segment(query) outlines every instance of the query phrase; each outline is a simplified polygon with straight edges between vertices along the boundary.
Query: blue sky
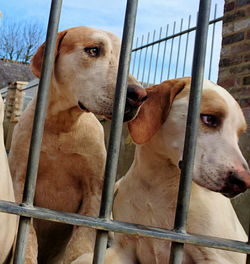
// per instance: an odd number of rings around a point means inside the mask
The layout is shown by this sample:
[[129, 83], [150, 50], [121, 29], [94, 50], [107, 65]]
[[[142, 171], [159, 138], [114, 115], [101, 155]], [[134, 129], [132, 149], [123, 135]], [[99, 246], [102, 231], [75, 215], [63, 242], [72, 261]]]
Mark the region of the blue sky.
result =
[[[77, 0], [64, 0], [61, 16], [59, 30], [81, 25], [84, 25], [98, 28], [110, 31], [121, 37], [126, 3], [126, 0], [93, 0], [89, 1]], [[164, 32], [168, 23], [170, 26], [170, 30], [175, 20], [177, 30], [179, 30], [181, 18], [184, 18], [183, 24], [183, 28], [187, 27], [188, 16], [192, 14], [192, 20], [191, 24], [194, 25], [199, 5], [199, 0], [139, 0], [135, 33], [135, 37], [141, 38], [142, 34], [146, 40], [147, 34], [156, 30], [156, 36], [159, 36], [159, 30], [161, 26]], [[46, 28], [48, 19], [50, 4], [50, 0], [7, 0], [5, 1], [1, 1], [0, 10], [3, 15], [3, 19], [9, 19], [17, 21], [27, 20], [40, 22]], [[223, 10], [224, 0], [212, 0], [212, 4], [211, 17], [214, 9], [214, 4], [218, 4], [218, 16], [223, 15]], [[221, 34], [220, 30], [217, 30], [215, 52], [217, 52], [216, 56], [218, 57], [221, 39]]]
[[[126, 4], [126, 0], [93, 0], [89, 1], [77, 0], [64, 0], [60, 24], [60, 30], [71, 27], [81, 25], [85, 25], [105, 29], [121, 36], [125, 8]], [[139, 0], [136, 28], [136, 35], [144, 34], [174, 21], [179, 21], [182, 17], [187, 18], [189, 14], [196, 16], [198, 8], [199, 0]], [[0, 9], [2, 12], [4, 18], [13, 18], [16, 20], [34, 20], [39, 21], [45, 25], [47, 24], [50, 4], [50, 0], [23, 0], [19, 1], [15, 0], [9, 0], [5, 1], [1, 1]], [[217, 3], [219, 13], [222, 13], [224, 0], [214, 0], [212, 4]]]

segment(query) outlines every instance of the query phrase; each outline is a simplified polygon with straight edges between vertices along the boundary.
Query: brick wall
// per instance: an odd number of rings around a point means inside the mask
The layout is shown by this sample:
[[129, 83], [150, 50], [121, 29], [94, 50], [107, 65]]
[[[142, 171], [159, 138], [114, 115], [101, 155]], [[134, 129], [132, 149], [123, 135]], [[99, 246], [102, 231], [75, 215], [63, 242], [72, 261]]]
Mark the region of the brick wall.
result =
[[236, 99], [240, 103], [248, 122], [248, 133], [242, 137], [241, 141], [242, 149], [249, 163], [250, 161], [250, 85], [250, 0], [225, 0], [223, 27], [223, 34], [221, 55], [220, 62], [218, 83], [229, 91]]
[[[240, 146], [244, 156], [250, 166], [250, 0], [225, 0], [224, 12], [223, 31], [222, 46], [220, 62], [218, 83], [229, 91], [234, 96], [241, 106], [248, 123], [248, 132], [240, 137]], [[250, 211], [249, 209], [250, 193], [249, 191], [232, 201], [240, 220], [244, 226], [245, 230], [249, 232], [249, 227]]]

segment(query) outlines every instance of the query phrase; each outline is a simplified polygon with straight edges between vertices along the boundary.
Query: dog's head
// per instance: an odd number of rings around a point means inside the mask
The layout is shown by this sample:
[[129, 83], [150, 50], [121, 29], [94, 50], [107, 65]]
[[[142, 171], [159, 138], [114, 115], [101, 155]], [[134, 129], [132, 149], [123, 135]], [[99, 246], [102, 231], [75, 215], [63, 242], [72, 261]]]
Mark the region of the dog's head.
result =
[[[193, 180], [198, 184], [213, 191], [220, 192], [229, 197], [232, 197], [244, 191], [250, 187], [250, 174], [248, 166], [238, 146], [238, 139], [240, 134], [246, 130], [246, 123], [242, 112], [238, 104], [230, 94], [223, 88], [205, 79], [202, 93], [200, 119], [200, 125], [197, 143], [195, 162], [194, 167]], [[133, 121], [129, 122], [129, 127], [130, 133], [136, 144], [151, 144], [168, 159], [177, 166], [182, 159], [184, 141], [191, 79], [189, 77], [163, 82], [162, 84], [151, 87], [148, 91], [148, 99], [141, 108], [139, 113]]]
[[[54, 70], [53, 68], [52, 82], [58, 92], [60, 97], [66, 97], [70, 105], [77, 105], [83, 110], [87, 110], [99, 115], [112, 116], [113, 100], [116, 83], [116, 79], [120, 49], [120, 42], [119, 38], [109, 32], [81, 26], [79, 27], [68, 29], [58, 33], [55, 53]], [[136, 79], [129, 75], [128, 84], [128, 88], [125, 120], [129, 120], [134, 117], [139, 107], [146, 98], [146, 93]], [[45, 44], [42, 44], [32, 58], [31, 67], [34, 74], [40, 78], [42, 64]]]

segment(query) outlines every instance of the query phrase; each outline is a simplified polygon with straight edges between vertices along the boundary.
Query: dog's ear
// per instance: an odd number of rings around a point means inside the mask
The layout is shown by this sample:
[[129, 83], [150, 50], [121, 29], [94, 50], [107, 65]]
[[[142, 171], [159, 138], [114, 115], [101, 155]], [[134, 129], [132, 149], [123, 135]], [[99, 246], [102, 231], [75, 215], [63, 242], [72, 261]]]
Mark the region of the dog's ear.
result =
[[[36, 77], [40, 78], [41, 73], [41, 69], [43, 60], [45, 45], [45, 41], [38, 49], [32, 58], [30, 66], [33, 73]], [[65, 30], [57, 34], [57, 38], [55, 50], [55, 60], [59, 53], [60, 47], [60, 45], [67, 32], [67, 30]]]
[[151, 137], [158, 131], [161, 126], [165, 121], [169, 112], [173, 101], [176, 95], [183, 89], [190, 79], [186, 78], [181, 78], [179, 79], [169, 80], [162, 83], [158, 85], [155, 85], [146, 89], [147, 91], [148, 98], [141, 107], [138, 114], [135, 119], [134, 119], [128, 123], [129, 132], [134, 142], [138, 144], [143, 144], [150, 140]]

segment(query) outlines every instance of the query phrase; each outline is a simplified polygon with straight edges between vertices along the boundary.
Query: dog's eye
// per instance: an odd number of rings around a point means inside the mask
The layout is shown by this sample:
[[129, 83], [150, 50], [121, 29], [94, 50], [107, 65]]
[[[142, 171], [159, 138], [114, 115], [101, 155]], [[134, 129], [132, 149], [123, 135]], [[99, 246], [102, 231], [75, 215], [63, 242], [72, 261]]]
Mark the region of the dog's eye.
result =
[[219, 117], [215, 116], [217, 115], [201, 114], [200, 117], [202, 121], [206, 126], [211, 127], [218, 127], [220, 125], [220, 121]]
[[100, 53], [100, 49], [97, 47], [87, 47], [89, 48], [85, 48], [84, 50], [89, 56], [94, 57], [98, 56]]

